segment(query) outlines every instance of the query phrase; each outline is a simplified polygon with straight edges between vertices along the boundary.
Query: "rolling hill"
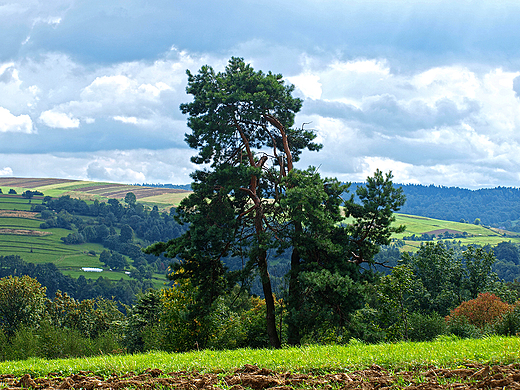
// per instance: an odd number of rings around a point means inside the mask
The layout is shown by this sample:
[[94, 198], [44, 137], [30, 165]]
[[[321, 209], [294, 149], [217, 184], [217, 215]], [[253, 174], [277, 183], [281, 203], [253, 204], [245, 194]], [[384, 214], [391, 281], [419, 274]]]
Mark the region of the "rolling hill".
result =
[[77, 198], [85, 200], [106, 200], [110, 198], [123, 199], [127, 193], [131, 192], [135, 194], [138, 202], [151, 205], [157, 205], [161, 208], [170, 207], [179, 203], [190, 191], [179, 189], [161, 187], [141, 186], [112, 183], [50, 178], [25, 178], [5, 177], [0, 179], [0, 188], [4, 194], [8, 193], [11, 188], [19, 194], [27, 190], [43, 192], [45, 196], [57, 197], [67, 195], [73, 198]]

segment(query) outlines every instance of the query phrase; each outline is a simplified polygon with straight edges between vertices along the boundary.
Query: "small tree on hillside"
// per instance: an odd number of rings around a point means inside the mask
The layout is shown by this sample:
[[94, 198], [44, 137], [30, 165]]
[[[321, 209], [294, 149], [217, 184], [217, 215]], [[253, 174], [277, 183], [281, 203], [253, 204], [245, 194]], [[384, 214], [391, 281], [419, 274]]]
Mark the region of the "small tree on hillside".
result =
[[125, 197], [125, 201], [128, 205], [133, 206], [135, 206], [136, 202], [136, 195], [132, 192], [128, 192]]
[[20, 277], [14, 276], [10, 276], [0, 279], [0, 326], [4, 331], [8, 337], [12, 336], [21, 326], [33, 326], [39, 323], [44, 313], [46, 297], [46, 288], [42, 286], [37, 280], [25, 275]]

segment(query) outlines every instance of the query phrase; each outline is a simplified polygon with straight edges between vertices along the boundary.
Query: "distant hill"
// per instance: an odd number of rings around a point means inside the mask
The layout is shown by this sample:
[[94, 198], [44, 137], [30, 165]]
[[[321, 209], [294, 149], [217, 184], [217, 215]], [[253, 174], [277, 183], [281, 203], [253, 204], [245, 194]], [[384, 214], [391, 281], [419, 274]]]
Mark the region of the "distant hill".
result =
[[155, 204], [166, 207], [176, 205], [185, 197], [190, 193], [190, 185], [174, 187], [166, 186], [131, 185], [115, 183], [49, 178], [30, 178], [0, 177], [0, 188], [5, 195], [10, 189], [14, 189], [19, 194], [26, 190], [36, 190], [42, 192], [47, 196], [57, 197], [67, 195], [73, 198], [77, 198], [87, 200], [105, 200], [111, 198], [122, 200], [128, 192], [134, 193], [138, 201], [144, 203]]
[[[483, 225], [520, 232], [520, 188], [500, 187], [488, 189], [471, 190], [462, 188], [429, 185], [397, 184], [402, 188], [407, 199], [405, 204], [399, 212], [403, 213], [449, 221], [474, 223], [478, 218]], [[12, 188], [20, 193], [28, 189], [40, 191], [49, 196], [56, 196], [69, 195], [74, 198], [89, 199], [106, 199], [110, 198], [123, 199], [128, 192], [133, 192], [136, 196], [137, 200], [144, 203], [161, 205], [165, 207], [176, 205], [191, 192], [191, 184], [176, 185], [172, 184], [151, 184], [147, 183], [130, 185], [114, 183], [48, 178], [21, 178], [5, 177], [0, 179], [0, 188], [5, 194]], [[364, 183], [352, 183], [350, 193], [355, 193], [355, 189]]]
[[406, 184], [401, 186], [407, 199], [405, 204], [400, 212], [404, 213], [457, 222], [463, 221], [473, 223], [478, 218], [482, 224], [512, 231], [520, 231], [520, 188], [500, 187], [488, 189], [471, 190], [455, 187], [431, 186]]
[[144, 183], [142, 184], [133, 184], [136, 186], [152, 187], [157, 188], [162, 188], [181, 189], [187, 191], [192, 191], [192, 189], [191, 184], [183, 184], [179, 185], [175, 184], [164, 184], [158, 183], [156, 184]]
[[[511, 231], [520, 232], [520, 188], [506, 187], [472, 190], [461, 188], [429, 185], [401, 184], [395, 185], [402, 188], [406, 197], [406, 203], [398, 212], [449, 221], [474, 223], [478, 218], [481, 224]], [[364, 183], [351, 183], [350, 193], [354, 193], [357, 187]]]

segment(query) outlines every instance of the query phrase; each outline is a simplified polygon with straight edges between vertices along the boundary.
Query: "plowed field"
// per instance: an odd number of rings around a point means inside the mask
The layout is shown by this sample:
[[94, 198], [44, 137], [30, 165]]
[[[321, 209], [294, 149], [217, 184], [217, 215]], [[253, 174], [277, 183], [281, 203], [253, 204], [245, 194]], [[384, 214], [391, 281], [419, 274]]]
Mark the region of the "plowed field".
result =
[[441, 389], [520, 389], [520, 364], [503, 366], [469, 365], [455, 370], [441, 369], [429, 369], [413, 371], [390, 372], [376, 365], [364, 370], [323, 375], [281, 373], [264, 369], [251, 365], [247, 365], [229, 375], [212, 373], [200, 374], [193, 372], [181, 372], [165, 373], [157, 369], [149, 369], [139, 375], [131, 373], [120, 376], [114, 375], [107, 377], [98, 376], [91, 372], [80, 372], [74, 375], [64, 377], [57, 373], [50, 373], [46, 378], [33, 378], [27, 374], [22, 377], [7, 375], [0, 375], [0, 386], [5, 389], [120, 389], [164, 389], [169, 388], [199, 390], [209, 390], [230, 389], [234, 390], [251, 389], [256, 390], [271, 389], [275, 390], [308, 389]]

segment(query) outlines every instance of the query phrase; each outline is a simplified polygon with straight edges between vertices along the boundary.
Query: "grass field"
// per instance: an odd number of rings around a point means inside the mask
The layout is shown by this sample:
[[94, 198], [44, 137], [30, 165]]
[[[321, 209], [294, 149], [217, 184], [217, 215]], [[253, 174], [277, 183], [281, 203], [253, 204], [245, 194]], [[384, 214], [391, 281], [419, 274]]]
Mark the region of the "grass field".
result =
[[[461, 234], [466, 232], [467, 236], [463, 238], [455, 238], [456, 241], [461, 241], [461, 244], [467, 245], [471, 244], [480, 245], [487, 245], [485, 244], [495, 245], [504, 241], [510, 241], [514, 243], [520, 243], [520, 234], [492, 228], [472, 224], [439, 220], [425, 217], [402, 214], [396, 214], [396, 225], [405, 225], [406, 229], [404, 233], [396, 234], [392, 237], [402, 239], [413, 234], [417, 236], [427, 233], [437, 232], [447, 230], [451, 232], [457, 232]], [[405, 240], [405, 246], [401, 249], [405, 251], [416, 251], [420, 246], [422, 241], [417, 241]]]
[[[88, 279], [96, 279], [102, 276], [110, 280], [131, 279], [129, 275], [123, 272], [109, 271], [105, 265], [99, 261], [99, 254], [105, 249], [101, 244], [93, 243], [87, 243], [71, 245], [65, 245], [61, 239], [73, 231], [59, 228], [40, 229], [40, 225], [43, 221], [37, 218], [38, 213], [28, 213], [31, 204], [35, 204], [35, 199], [31, 203], [26, 199], [0, 196], [0, 256], [17, 255], [27, 262], [36, 264], [47, 263], [54, 263], [62, 273], [77, 278], [81, 275]], [[164, 274], [154, 274], [151, 280], [156, 288], [162, 288], [166, 280]], [[101, 268], [105, 270], [100, 273], [82, 271], [82, 267]], [[31, 218], [20, 216], [16, 217], [3, 215], [19, 215], [30, 215]], [[43, 235], [33, 235], [39, 231]], [[24, 211], [18, 214], [13, 210]], [[95, 256], [89, 253], [93, 251]]]
[[[53, 263], [65, 274], [76, 276], [83, 275], [87, 278], [97, 279], [100, 275], [115, 280], [130, 277], [122, 272], [87, 273], [82, 271], [82, 267], [106, 268], [104, 264], [99, 261], [99, 255], [104, 249], [103, 245], [92, 243], [86, 243], [78, 245], [65, 245], [61, 239], [72, 232], [62, 228], [40, 229], [40, 225], [43, 221], [36, 218], [37, 214], [33, 213], [31, 218], [19, 217], [6, 217], [1, 215], [12, 215], [13, 210], [29, 211], [32, 204], [41, 204], [41, 200], [30, 200], [26, 199], [0, 196], [0, 248], [0, 256], [17, 255], [27, 262], [36, 264], [43, 263]], [[33, 233], [40, 232], [45, 235], [34, 235], [24, 234], [25, 231]], [[98, 255], [92, 256], [89, 252], [93, 251]], [[1, 213], [5, 209], [6, 213]]]
[[455, 368], [465, 364], [478, 363], [491, 365], [516, 363], [520, 362], [520, 337], [494, 337], [461, 340], [443, 339], [431, 342], [366, 345], [357, 342], [344, 346], [307, 346], [299, 348], [287, 348], [279, 350], [261, 349], [240, 349], [228, 351], [219, 351], [207, 350], [185, 353], [152, 352], [143, 354], [127, 355], [107, 355], [89, 358], [49, 360], [41, 359], [29, 359], [25, 361], [7, 362], [0, 363], [0, 374], [20, 375], [28, 373], [34, 376], [43, 376], [52, 371], [67, 375], [83, 371], [88, 371], [107, 376], [114, 373], [119, 375], [129, 372], [142, 373], [148, 368], [157, 368], [166, 372], [191, 371], [208, 372], [229, 372], [246, 364], [250, 364], [280, 372], [300, 372], [315, 373], [336, 372], [367, 368], [375, 364], [390, 370], [409, 369], [430, 366], [449, 368]]
[[161, 209], [168, 208], [179, 203], [185, 197], [191, 192], [175, 189], [137, 186], [115, 183], [60, 179], [38, 178], [18, 178], [6, 177], [0, 179], [0, 188], [5, 195], [10, 189], [14, 189], [19, 195], [26, 190], [39, 191], [43, 193], [47, 196], [57, 197], [65, 195], [69, 195], [74, 198], [105, 201], [110, 198], [122, 200], [128, 192], [133, 192], [136, 196], [137, 200], [152, 207], [156, 205]]

